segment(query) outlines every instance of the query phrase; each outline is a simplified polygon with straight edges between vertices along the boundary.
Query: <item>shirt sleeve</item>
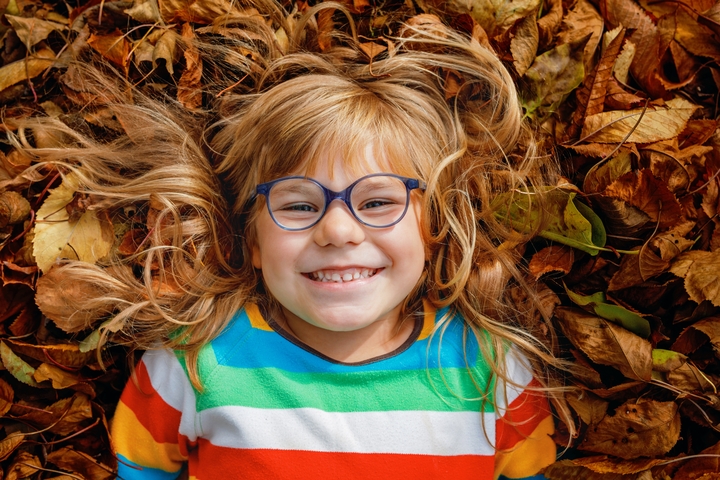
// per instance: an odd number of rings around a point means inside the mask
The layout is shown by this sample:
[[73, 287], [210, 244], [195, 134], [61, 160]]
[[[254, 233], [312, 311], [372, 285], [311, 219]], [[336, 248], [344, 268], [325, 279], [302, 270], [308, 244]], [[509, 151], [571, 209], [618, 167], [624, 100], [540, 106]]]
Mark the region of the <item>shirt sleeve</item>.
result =
[[537, 480], [546, 478], [538, 472], [556, 460], [556, 445], [551, 436], [554, 432], [554, 422], [547, 398], [544, 393], [534, 390], [541, 385], [533, 376], [526, 359], [518, 353], [512, 350], [508, 354], [508, 366], [507, 371], [510, 379], [519, 386], [509, 385], [505, 389], [504, 382], [498, 382], [503, 390], [498, 389], [496, 401], [499, 405], [496, 428], [495, 478], [504, 479], [530, 479]]
[[135, 375], [126, 385], [115, 413], [111, 426], [111, 436], [114, 450], [118, 459], [118, 478], [125, 480], [165, 480], [176, 479], [180, 474], [196, 441], [194, 430], [195, 397], [194, 392], [181, 365], [173, 353], [168, 350], [146, 352], [136, 368]]

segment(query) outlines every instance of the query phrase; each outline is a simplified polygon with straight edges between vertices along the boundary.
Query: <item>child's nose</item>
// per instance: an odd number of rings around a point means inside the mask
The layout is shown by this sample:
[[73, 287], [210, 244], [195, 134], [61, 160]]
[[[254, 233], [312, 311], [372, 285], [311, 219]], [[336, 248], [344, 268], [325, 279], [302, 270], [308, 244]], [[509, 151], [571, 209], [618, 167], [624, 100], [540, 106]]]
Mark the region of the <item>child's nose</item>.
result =
[[346, 205], [340, 201], [334, 201], [329, 204], [323, 217], [314, 229], [314, 235], [316, 243], [321, 246], [332, 245], [339, 247], [349, 243], [357, 244], [363, 241], [365, 237], [365, 232], [362, 226], [352, 214]]

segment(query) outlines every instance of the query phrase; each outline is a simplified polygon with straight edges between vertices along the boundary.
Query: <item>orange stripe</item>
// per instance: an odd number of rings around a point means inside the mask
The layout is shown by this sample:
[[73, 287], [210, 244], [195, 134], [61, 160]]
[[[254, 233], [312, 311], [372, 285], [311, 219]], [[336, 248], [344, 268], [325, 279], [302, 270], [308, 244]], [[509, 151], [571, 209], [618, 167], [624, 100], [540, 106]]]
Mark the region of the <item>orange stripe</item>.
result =
[[122, 395], [121, 400], [136, 416], [141, 425], [149, 432], [157, 443], [178, 443], [178, 427], [181, 417], [181, 412], [168, 405], [153, 388], [145, 365], [142, 361], [136, 366], [137, 387], [131, 379], [128, 383]]
[[285, 479], [300, 480], [334, 479], [353, 480], [365, 480], [369, 478], [376, 480], [492, 480], [495, 461], [492, 456], [448, 456], [342, 453], [260, 449], [240, 450], [215, 446], [203, 439], [199, 439], [199, 455], [191, 455], [188, 473], [200, 480], [210, 480], [222, 478], [242, 478], [246, 480], [281, 480]]
[[[496, 421], [496, 442], [497, 450], [508, 450], [512, 448], [519, 442], [527, 438], [545, 418], [552, 414], [546, 397], [543, 393], [526, 389], [511, 403], [503, 417]], [[527, 387], [539, 387], [540, 383], [533, 379]]]

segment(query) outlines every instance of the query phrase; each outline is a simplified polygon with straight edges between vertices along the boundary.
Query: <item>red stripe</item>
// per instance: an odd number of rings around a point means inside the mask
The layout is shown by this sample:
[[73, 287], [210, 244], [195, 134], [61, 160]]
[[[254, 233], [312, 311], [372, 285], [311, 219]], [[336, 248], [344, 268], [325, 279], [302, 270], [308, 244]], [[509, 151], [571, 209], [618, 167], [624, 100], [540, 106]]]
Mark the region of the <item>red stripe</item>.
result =
[[[496, 444], [498, 450], [509, 450], [519, 442], [525, 440], [545, 418], [551, 414], [547, 398], [543, 393], [525, 389], [511, 404], [503, 417], [496, 421]], [[533, 379], [527, 387], [539, 387], [540, 383]]]
[[148, 431], [157, 443], [178, 443], [179, 439], [178, 428], [181, 417], [181, 412], [168, 405], [155, 390], [152, 386], [146, 365], [141, 360], [136, 367], [137, 385], [130, 379], [120, 399], [133, 411], [140, 422]]
[[243, 450], [215, 446], [203, 439], [199, 439], [198, 448], [190, 457], [189, 474], [200, 480], [211, 480], [225, 478], [242, 478], [246, 480], [281, 480], [285, 479], [302, 480], [334, 479], [353, 480], [365, 480], [369, 478], [376, 480], [492, 480], [494, 471], [494, 457], [469, 455], [449, 456], [345, 453], [261, 449]]

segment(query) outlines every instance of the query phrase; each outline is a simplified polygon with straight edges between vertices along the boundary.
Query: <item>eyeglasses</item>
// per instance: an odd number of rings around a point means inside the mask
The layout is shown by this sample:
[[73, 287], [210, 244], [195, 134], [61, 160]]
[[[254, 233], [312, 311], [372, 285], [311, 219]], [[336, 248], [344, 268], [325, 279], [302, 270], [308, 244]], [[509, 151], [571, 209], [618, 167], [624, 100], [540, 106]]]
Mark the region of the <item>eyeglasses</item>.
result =
[[426, 186], [421, 180], [408, 178], [392, 174], [380, 173], [365, 176], [357, 180], [345, 189], [337, 192], [330, 190], [314, 179], [301, 176], [291, 176], [281, 178], [256, 186], [256, 195], [264, 195], [270, 215], [278, 226], [289, 231], [298, 231], [310, 228], [318, 223], [325, 213], [329, 204], [335, 200], [342, 200], [359, 223], [369, 227], [384, 228], [394, 225], [401, 221], [408, 209], [410, 191], [414, 189], [424, 190]]

